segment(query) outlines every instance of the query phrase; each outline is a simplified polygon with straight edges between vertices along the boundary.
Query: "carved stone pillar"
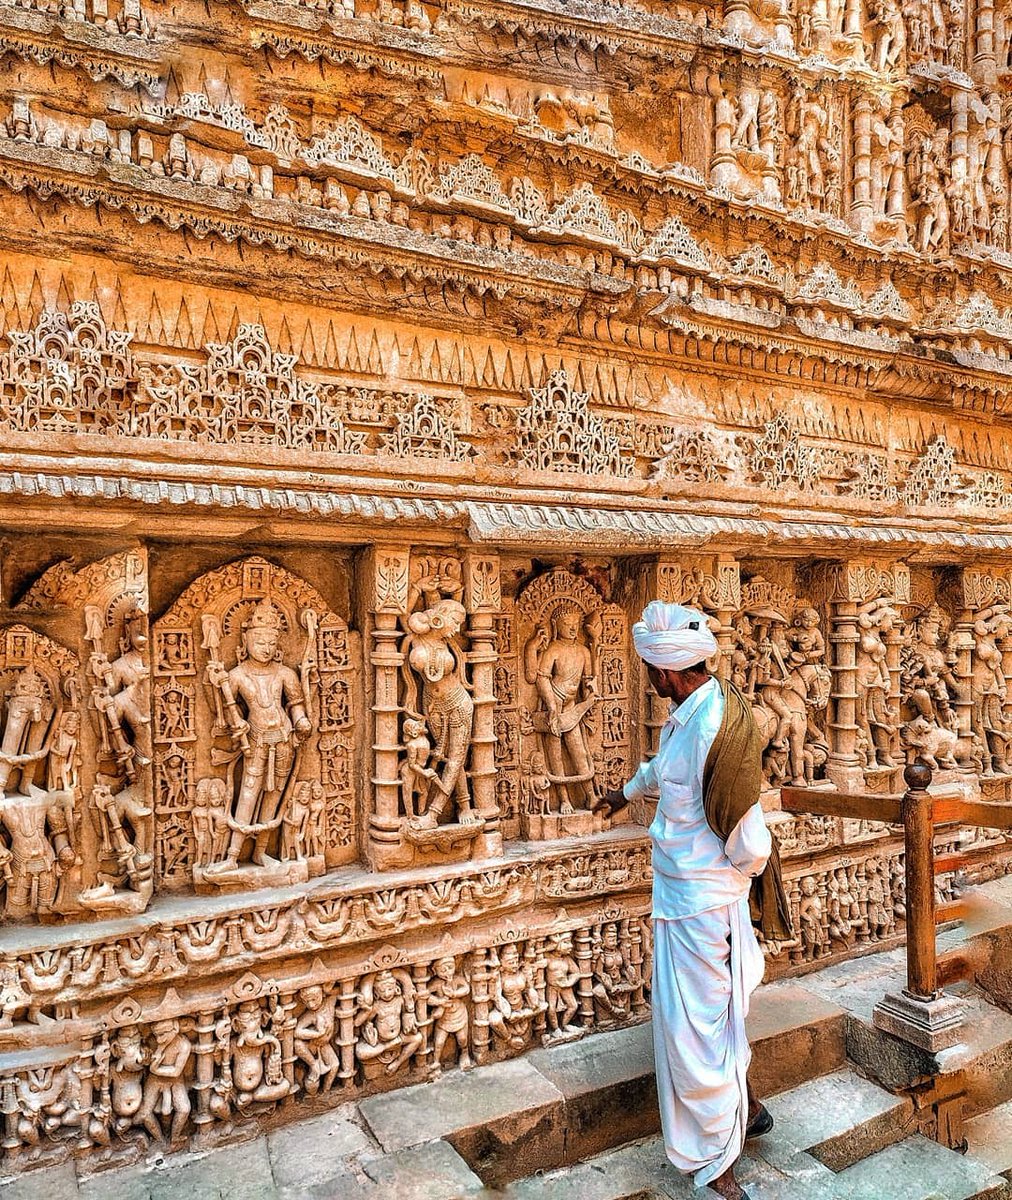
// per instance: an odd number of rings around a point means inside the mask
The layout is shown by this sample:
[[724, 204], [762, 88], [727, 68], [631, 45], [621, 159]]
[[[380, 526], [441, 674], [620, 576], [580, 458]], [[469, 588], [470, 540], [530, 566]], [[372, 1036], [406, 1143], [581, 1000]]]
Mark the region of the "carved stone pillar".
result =
[[830, 734], [830, 748], [826, 773], [838, 789], [856, 791], [863, 789], [864, 776], [858, 752], [857, 698], [857, 650], [860, 639], [858, 628], [858, 606], [863, 597], [862, 584], [863, 564], [843, 563], [831, 571], [832, 589], [830, 593], [830, 667], [833, 681], [828, 722]]
[[502, 607], [498, 554], [470, 550], [464, 557], [464, 601], [469, 617], [470, 663], [473, 692], [474, 716], [470, 773], [474, 806], [485, 821], [481, 856], [497, 857], [502, 854], [502, 836], [495, 787], [496, 780], [494, 719], [496, 698], [494, 688], [495, 670], [498, 659], [494, 618]]
[[[830, 746], [827, 775], [840, 790], [864, 790], [866, 785], [864, 768], [858, 752], [858, 653], [861, 637], [859, 621], [863, 605], [879, 600], [901, 604], [909, 602], [910, 588], [909, 571], [905, 564], [894, 564], [889, 568], [865, 561], [851, 561], [830, 567], [830, 667], [833, 679], [829, 716]], [[892, 627], [883, 639], [886, 649], [886, 664], [890, 681], [889, 702], [898, 707], [901, 637], [898, 627]]]
[[874, 215], [871, 186], [872, 138], [872, 101], [869, 95], [861, 94], [856, 98], [853, 113], [853, 144], [854, 168], [850, 223], [853, 228], [863, 231], [869, 229], [872, 224]]
[[952, 105], [950, 148], [950, 173], [954, 187], [966, 181], [969, 173], [968, 162], [969, 95], [965, 92], [959, 91], [953, 96]]
[[409, 552], [406, 547], [376, 547], [369, 554], [369, 606], [372, 616], [373, 649], [370, 660], [373, 671], [372, 688], [372, 780], [373, 800], [369, 820], [369, 858], [378, 870], [392, 864], [401, 842], [399, 757], [400, 753], [398, 684], [403, 658], [399, 646], [402, 635], [400, 622], [407, 609], [410, 567]]
[[997, 69], [995, 29], [995, 9], [993, 0], [977, 0], [975, 18], [974, 45], [974, 73], [977, 78], [989, 82], [993, 81]]
[[715, 614], [721, 625], [715, 636], [721, 651], [717, 671], [718, 677], [723, 680], [730, 678], [731, 658], [734, 647], [735, 633], [732, 620], [741, 607], [741, 591], [740, 568], [738, 562], [731, 555], [718, 555], [715, 564], [714, 575], [716, 582], [716, 607]]

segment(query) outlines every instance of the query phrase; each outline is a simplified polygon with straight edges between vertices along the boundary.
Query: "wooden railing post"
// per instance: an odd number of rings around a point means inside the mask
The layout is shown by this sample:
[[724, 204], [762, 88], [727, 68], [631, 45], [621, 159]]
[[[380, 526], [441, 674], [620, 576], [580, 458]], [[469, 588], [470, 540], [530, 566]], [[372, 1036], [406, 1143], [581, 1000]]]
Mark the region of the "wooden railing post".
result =
[[906, 907], [907, 995], [923, 1000], [933, 1000], [937, 993], [934, 852], [932, 798], [928, 792], [932, 776], [931, 768], [919, 760], [905, 767], [904, 778], [907, 789], [901, 805], [905, 850]]
[[962, 1002], [939, 991], [937, 984], [934, 872], [934, 802], [928, 791], [932, 775], [931, 769], [919, 760], [905, 767], [904, 778], [907, 789], [901, 804], [901, 818], [904, 826], [906, 891], [907, 987], [900, 993], [888, 993], [873, 1010], [873, 1023], [877, 1028], [933, 1053], [959, 1042], [964, 1012]]

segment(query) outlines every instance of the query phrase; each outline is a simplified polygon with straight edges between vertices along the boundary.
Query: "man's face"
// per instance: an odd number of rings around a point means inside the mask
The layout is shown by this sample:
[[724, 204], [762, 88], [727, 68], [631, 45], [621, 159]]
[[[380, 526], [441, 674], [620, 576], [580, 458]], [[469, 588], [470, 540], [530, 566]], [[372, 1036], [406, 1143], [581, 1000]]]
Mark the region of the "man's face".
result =
[[578, 633], [580, 620], [579, 615], [573, 612], [564, 612], [557, 617], [557, 629], [560, 638], [567, 640], [575, 639]]
[[707, 677], [702, 672], [662, 670], [647, 663], [648, 677], [652, 686], [660, 697], [671, 700], [679, 705], [693, 693]]

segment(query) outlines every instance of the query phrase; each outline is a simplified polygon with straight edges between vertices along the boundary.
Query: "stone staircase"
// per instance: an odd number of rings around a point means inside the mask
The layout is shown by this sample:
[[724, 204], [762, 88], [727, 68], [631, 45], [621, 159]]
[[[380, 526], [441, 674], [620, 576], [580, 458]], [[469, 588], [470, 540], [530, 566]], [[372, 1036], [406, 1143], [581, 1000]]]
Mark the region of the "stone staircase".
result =
[[[373, 1097], [202, 1155], [155, 1156], [143, 1165], [81, 1177], [71, 1162], [0, 1183], [0, 1200], [442, 1200], [687, 1200], [704, 1196], [667, 1164], [658, 1128], [650, 1026], [640, 1025], [537, 1051], [525, 1057]], [[870, 1015], [878, 997], [903, 985], [903, 950], [850, 960], [797, 979], [763, 986], [754, 998], [749, 1031], [754, 1053], [752, 1079], [777, 1121], [771, 1134], [748, 1144], [739, 1175], [754, 1200], [1012, 1200], [1012, 972], [1012, 879], [980, 889], [974, 933], [986, 951], [979, 962], [979, 985], [962, 991], [969, 1014], [962, 1044], [930, 1056], [875, 1030]]]

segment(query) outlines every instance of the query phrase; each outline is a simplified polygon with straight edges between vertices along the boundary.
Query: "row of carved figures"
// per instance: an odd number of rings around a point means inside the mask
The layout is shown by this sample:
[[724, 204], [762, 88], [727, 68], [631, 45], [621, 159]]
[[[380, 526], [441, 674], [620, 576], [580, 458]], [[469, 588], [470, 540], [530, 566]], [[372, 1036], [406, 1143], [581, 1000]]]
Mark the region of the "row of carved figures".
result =
[[173, 1144], [268, 1113], [294, 1095], [389, 1086], [409, 1078], [433, 1078], [452, 1065], [464, 1070], [535, 1046], [578, 1038], [588, 1031], [642, 1020], [649, 1010], [650, 924], [639, 917], [610, 920], [590, 927], [419, 963], [381, 967], [359, 978], [306, 984], [294, 992], [268, 991], [249, 975], [243, 983], [259, 985], [245, 998], [189, 1016], [142, 1019], [94, 1039], [80, 1056], [58, 1066], [35, 1068], [0, 1078], [0, 1118], [4, 1123], [3, 1149], [9, 1157], [38, 1156], [62, 1142], [80, 1148], [97, 1147], [112, 1153], [119, 1144], [149, 1140]]

